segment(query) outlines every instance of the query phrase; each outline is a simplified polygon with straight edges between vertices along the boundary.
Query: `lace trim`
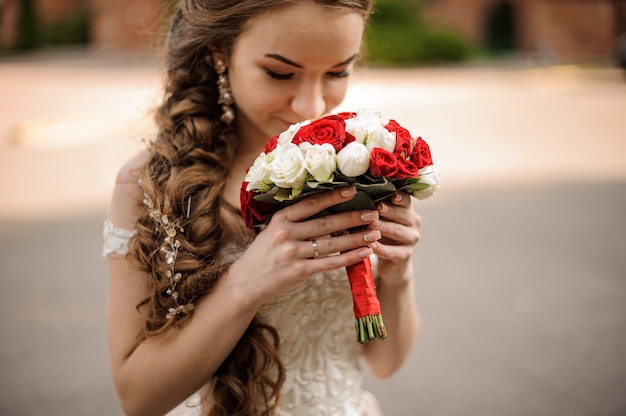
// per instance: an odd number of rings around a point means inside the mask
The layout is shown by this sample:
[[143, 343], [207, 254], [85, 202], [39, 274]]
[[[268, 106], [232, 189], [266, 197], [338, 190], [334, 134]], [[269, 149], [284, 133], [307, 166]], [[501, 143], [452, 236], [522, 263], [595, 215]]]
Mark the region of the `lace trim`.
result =
[[102, 253], [103, 257], [107, 257], [109, 255], [114, 253], [117, 254], [124, 255], [128, 253], [128, 245], [131, 238], [136, 234], [136, 230], [131, 230], [115, 227], [111, 221], [105, 219], [103, 230], [103, 249]]

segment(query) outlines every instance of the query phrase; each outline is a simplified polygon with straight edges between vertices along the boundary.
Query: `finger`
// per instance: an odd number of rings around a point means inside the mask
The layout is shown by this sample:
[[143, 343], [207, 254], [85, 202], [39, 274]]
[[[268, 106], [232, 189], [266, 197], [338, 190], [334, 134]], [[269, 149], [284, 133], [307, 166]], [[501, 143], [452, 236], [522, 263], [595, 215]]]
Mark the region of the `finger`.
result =
[[351, 211], [329, 215], [294, 224], [291, 225], [293, 239], [308, 240], [313, 238], [326, 236], [333, 233], [342, 232], [351, 228], [366, 226], [378, 220], [379, 216], [377, 211], [370, 210], [366, 211]]
[[365, 231], [337, 236], [324, 238], [308, 241], [300, 242], [300, 257], [305, 258], [316, 258], [331, 255], [356, 249], [360, 247], [364, 247], [372, 245], [382, 237], [380, 230], [363, 230]]
[[390, 201], [393, 205], [407, 207], [411, 206], [412, 201], [410, 195], [405, 192], [396, 192], [390, 199]]
[[411, 203], [407, 206], [401, 205], [395, 205], [385, 202], [380, 202], [377, 207], [379, 213], [382, 218], [411, 227], [421, 227], [421, 218], [413, 209]]
[[394, 263], [399, 263], [406, 262], [410, 260], [413, 253], [413, 246], [399, 245], [393, 245], [383, 244], [379, 242], [374, 245], [373, 250], [375, 255], [382, 259], [390, 261]]
[[420, 234], [419, 227], [407, 226], [397, 222], [389, 221], [381, 221], [380, 230], [383, 237], [383, 242], [388, 243], [392, 243], [395, 245], [406, 245], [412, 247], [418, 243], [420, 239]]
[[359, 262], [373, 254], [372, 248], [368, 247], [359, 247], [359, 248], [341, 253], [336, 255], [324, 256], [313, 259], [304, 259], [295, 261], [290, 264], [290, 271], [296, 275], [309, 276], [322, 271], [333, 270], [345, 267]]
[[292, 222], [299, 222], [311, 217], [323, 210], [330, 207], [350, 200], [356, 195], [356, 187], [347, 187], [321, 193], [305, 198], [301, 201], [277, 212], [274, 216], [281, 216]]

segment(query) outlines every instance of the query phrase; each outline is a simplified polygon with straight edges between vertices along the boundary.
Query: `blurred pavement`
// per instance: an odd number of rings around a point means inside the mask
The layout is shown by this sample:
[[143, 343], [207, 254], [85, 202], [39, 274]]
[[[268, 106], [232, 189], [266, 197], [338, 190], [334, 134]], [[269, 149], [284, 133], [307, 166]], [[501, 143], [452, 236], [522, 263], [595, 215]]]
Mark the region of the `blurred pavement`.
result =
[[[352, 89], [341, 109], [375, 108], [427, 139], [444, 182], [438, 195], [417, 205], [424, 222], [416, 257], [418, 298], [423, 316], [422, 336], [407, 365], [388, 381], [366, 380], [388, 416], [559, 415], [626, 415], [626, 86], [616, 69], [569, 66], [537, 68], [518, 61], [511, 64], [393, 70], [358, 69], [354, 74]], [[153, 131], [148, 112], [159, 101], [160, 75], [153, 62], [139, 56], [112, 56], [73, 52], [0, 60], [0, 261], [2, 265], [0, 299], [0, 415], [120, 415], [110, 377], [106, 341], [106, 264], [100, 255], [101, 227], [116, 171]]]

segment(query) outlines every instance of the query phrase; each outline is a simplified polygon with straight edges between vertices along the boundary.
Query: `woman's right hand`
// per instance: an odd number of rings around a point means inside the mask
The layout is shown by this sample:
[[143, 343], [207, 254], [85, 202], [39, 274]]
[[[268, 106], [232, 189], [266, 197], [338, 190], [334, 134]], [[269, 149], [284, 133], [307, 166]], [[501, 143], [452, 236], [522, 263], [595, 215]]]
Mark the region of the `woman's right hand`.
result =
[[[380, 230], [367, 228], [371, 225], [377, 226], [379, 219], [377, 210], [365, 210], [344, 212], [313, 219], [308, 219], [325, 209], [351, 199], [356, 195], [356, 189], [352, 186], [314, 195], [275, 213], [265, 229], [261, 231], [246, 251], [231, 267], [228, 274], [229, 285], [236, 286], [246, 294], [245, 298], [259, 306], [292, 289], [302, 283], [315, 273], [345, 267], [358, 262], [372, 254], [370, 245], [381, 238]], [[350, 234], [342, 232], [357, 226], [365, 226], [365, 230]], [[317, 245], [316, 253], [314, 241]]]

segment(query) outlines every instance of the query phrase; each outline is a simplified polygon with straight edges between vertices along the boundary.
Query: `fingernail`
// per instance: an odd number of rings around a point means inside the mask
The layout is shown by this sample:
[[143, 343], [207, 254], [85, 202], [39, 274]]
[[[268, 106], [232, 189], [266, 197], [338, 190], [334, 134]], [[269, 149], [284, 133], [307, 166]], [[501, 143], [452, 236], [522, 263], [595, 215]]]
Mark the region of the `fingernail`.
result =
[[370, 222], [376, 220], [378, 217], [378, 213], [376, 212], [369, 211], [367, 212], [363, 212], [360, 216], [361, 220], [363, 221]]
[[365, 234], [364, 235], [364, 240], [366, 243], [370, 243], [379, 239], [380, 239], [381, 235], [379, 231], [371, 231]]
[[368, 248], [364, 248], [364, 249], [358, 252], [359, 257], [362, 258], [366, 258], [370, 256], [373, 252], [372, 250]]
[[381, 203], [380, 206], [380, 212], [384, 213], [389, 211], [389, 207], [384, 203]]
[[356, 193], [356, 188], [354, 187], [349, 187], [351, 188], [346, 188], [341, 191], [341, 196], [345, 197], [349, 197], [355, 195]]
[[401, 194], [395, 193], [397, 194], [394, 194], [393, 198], [394, 202], [400, 202], [402, 199], [403, 198]]

